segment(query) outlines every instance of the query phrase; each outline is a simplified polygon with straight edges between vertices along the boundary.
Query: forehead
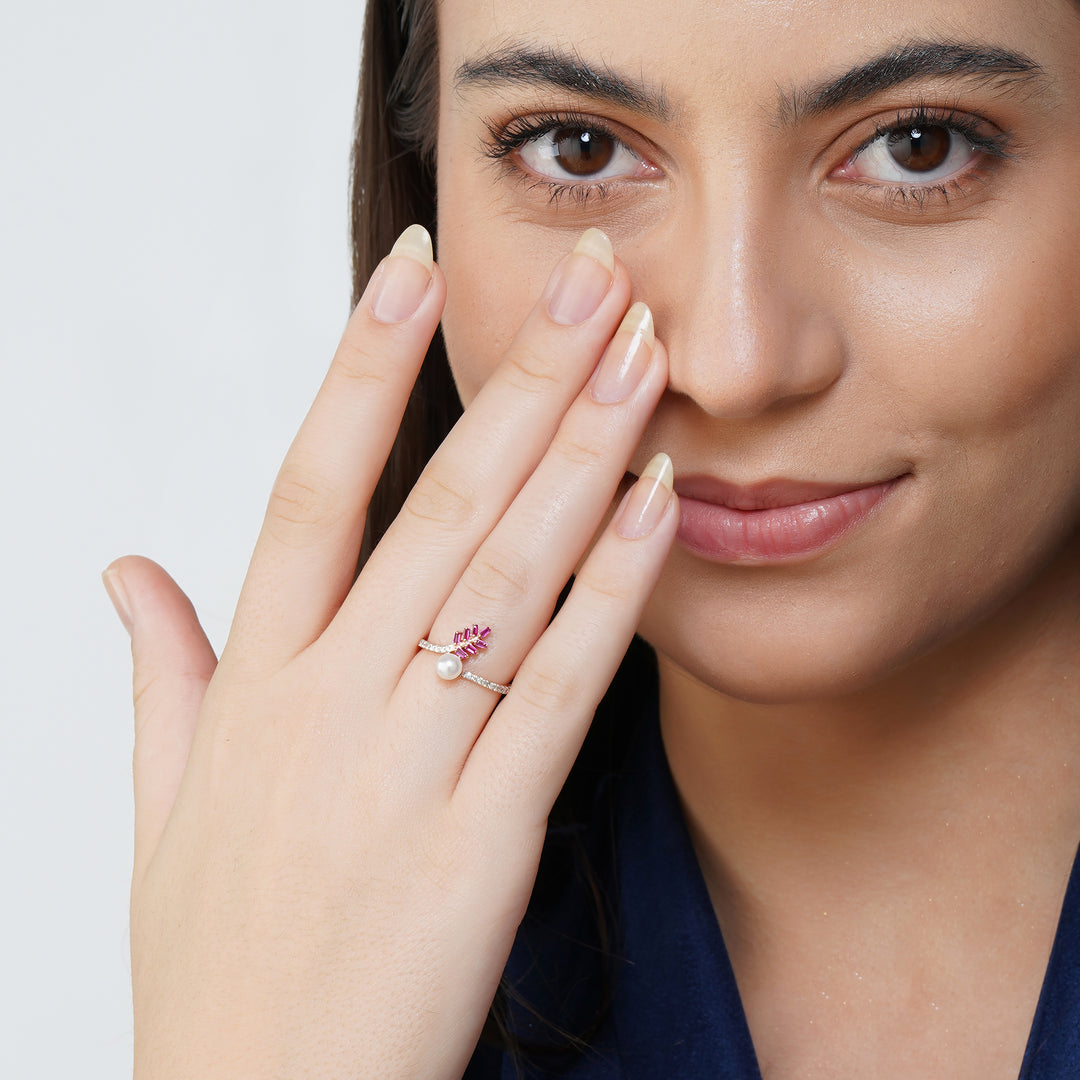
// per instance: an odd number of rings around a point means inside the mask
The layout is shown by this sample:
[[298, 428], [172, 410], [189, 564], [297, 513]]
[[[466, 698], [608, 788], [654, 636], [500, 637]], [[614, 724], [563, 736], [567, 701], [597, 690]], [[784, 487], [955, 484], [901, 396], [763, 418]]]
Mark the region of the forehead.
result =
[[924, 41], [986, 45], [1028, 56], [1061, 79], [1076, 79], [1080, 63], [1080, 2], [1072, 0], [750, 0], [543, 0], [440, 0], [440, 47], [444, 85], [454, 84], [464, 65], [512, 51], [553, 49], [562, 55], [578, 55], [589, 73], [607, 68], [627, 77], [624, 81], [661, 93], [672, 108], [692, 112], [721, 100], [744, 99], [759, 106], [797, 100], [800, 91], [836, 78], [869, 59]]

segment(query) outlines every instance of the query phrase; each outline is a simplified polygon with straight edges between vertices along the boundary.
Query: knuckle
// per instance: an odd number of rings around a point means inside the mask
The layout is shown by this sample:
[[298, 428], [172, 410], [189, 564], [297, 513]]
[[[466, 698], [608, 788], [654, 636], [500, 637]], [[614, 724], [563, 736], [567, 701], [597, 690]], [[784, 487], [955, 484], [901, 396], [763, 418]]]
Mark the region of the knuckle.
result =
[[146, 675], [137, 672], [133, 686], [133, 707], [136, 729], [135, 736], [137, 742], [139, 736], [156, 711], [160, 703], [160, 696], [158, 692], [161, 680], [161, 674], [156, 672]]
[[381, 387], [387, 383], [386, 370], [385, 365], [380, 364], [379, 360], [358, 343], [346, 339], [341, 342], [330, 367], [330, 373], [332, 378], [341, 382], [362, 387]]
[[604, 447], [589, 443], [567, 433], [559, 433], [553, 443], [553, 448], [565, 461], [567, 465], [577, 468], [591, 469], [604, 465], [609, 459], [610, 455]]
[[575, 682], [568, 672], [557, 676], [535, 669], [531, 669], [526, 672], [519, 672], [514, 681], [517, 702], [530, 710], [547, 714], [565, 711], [576, 697]]
[[520, 603], [528, 594], [530, 585], [528, 568], [521, 560], [493, 552], [480, 551], [462, 574], [462, 583], [476, 598], [492, 604], [509, 607]]
[[506, 357], [506, 378], [513, 386], [527, 393], [545, 393], [550, 391], [553, 385], [558, 385], [563, 381], [559, 363], [555, 358], [546, 356], [527, 347], [517, 346]]
[[594, 596], [613, 605], [621, 606], [633, 601], [635, 594], [633, 588], [629, 582], [633, 578], [621, 579], [613, 575], [609, 576], [602, 576], [590, 571], [587, 567], [583, 567], [575, 577], [576, 586], [585, 589]]
[[427, 475], [421, 477], [405, 501], [403, 508], [410, 516], [427, 523], [433, 522], [455, 529], [465, 528], [475, 519], [477, 512], [476, 494], [457, 479], [450, 481], [436, 475]]
[[285, 464], [278, 476], [270, 496], [267, 518], [269, 527], [278, 540], [287, 541], [289, 529], [314, 530], [333, 526], [341, 517], [341, 502], [322, 480], [311, 471], [297, 464]]

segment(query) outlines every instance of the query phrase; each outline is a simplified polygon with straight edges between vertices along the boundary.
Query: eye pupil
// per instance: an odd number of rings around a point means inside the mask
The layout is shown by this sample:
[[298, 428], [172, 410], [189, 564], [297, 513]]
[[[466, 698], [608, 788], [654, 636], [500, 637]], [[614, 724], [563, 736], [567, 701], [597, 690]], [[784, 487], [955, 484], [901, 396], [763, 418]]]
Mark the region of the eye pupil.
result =
[[941, 166], [947, 158], [951, 149], [952, 137], [950, 130], [942, 125], [923, 128], [912, 127], [900, 130], [889, 137], [888, 143], [889, 151], [894, 160], [904, 169], [917, 172], [929, 172]]
[[553, 138], [556, 151], [555, 156], [560, 166], [571, 174], [585, 176], [601, 171], [611, 160], [616, 149], [612, 139], [593, 131], [577, 128], [562, 128], [555, 132]]

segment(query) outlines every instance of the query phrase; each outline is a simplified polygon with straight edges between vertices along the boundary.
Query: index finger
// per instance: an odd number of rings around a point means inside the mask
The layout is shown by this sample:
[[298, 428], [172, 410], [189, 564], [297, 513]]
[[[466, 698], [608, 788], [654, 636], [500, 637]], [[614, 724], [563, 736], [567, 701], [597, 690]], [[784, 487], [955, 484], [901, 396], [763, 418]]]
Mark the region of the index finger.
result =
[[252, 660], [246, 642], [259, 646], [259, 665], [279, 666], [315, 640], [332, 618], [351, 586], [368, 504], [392, 446], [410, 392], [440, 318], [445, 298], [445, 282], [434, 262], [430, 236], [421, 225], [408, 227], [372, 276], [348, 323], [321, 387], [278, 473], [241, 595], [226, 654]]

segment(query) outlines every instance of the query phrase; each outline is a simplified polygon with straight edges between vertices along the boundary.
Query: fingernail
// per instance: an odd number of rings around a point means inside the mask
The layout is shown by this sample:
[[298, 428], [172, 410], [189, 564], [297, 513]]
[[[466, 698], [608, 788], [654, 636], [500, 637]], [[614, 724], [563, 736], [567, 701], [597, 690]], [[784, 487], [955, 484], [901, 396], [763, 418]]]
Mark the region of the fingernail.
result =
[[616, 530], [619, 535], [628, 539], [637, 539], [649, 535], [659, 522], [667, 506], [673, 486], [673, 468], [671, 460], [665, 453], [658, 453], [650, 461], [637, 481], [625, 497], [617, 513]]
[[377, 277], [371, 299], [372, 314], [378, 321], [389, 324], [403, 322], [416, 312], [431, 283], [433, 264], [433, 253], [431, 239], [426, 229], [418, 224], [412, 224], [402, 233], [386, 258], [376, 271]]
[[116, 612], [129, 635], [131, 634], [133, 624], [130, 603], [121, 578], [118, 572], [111, 568], [107, 568], [102, 575], [103, 584]]
[[654, 331], [651, 310], [642, 302], [635, 302], [626, 314], [605, 352], [590, 388], [590, 394], [598, 403], [618, 403], [628, 398], [640, 381], [648, 367], [654, 344]]
[[612, 284], [614, 272], [614, 255], [611, 243], [602, 231], [590, 227], [579, 239], [573, 251], [560, 265], [554, 273], [547, 302], [548, 313], [552, 320], [561, 325], [578, 325], [590, 317], [597, 309]]

